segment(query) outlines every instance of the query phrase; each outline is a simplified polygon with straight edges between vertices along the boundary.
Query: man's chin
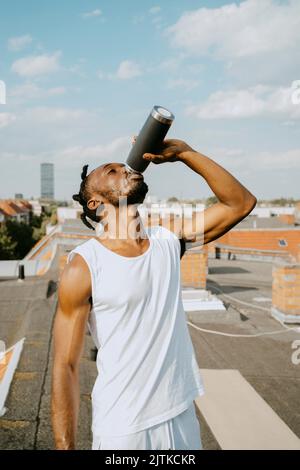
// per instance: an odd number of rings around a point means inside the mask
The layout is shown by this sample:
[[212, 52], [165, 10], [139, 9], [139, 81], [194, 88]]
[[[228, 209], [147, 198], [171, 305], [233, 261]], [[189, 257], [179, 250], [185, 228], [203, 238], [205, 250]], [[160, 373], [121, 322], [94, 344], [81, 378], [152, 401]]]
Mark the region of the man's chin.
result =
[[145, 197], [148, 192], [148, 186], [143, 180], [140, 184], [133, 188], [132, 189], [127, 195], [127, 203], [130, 204], [140, 204], [144, 201]]

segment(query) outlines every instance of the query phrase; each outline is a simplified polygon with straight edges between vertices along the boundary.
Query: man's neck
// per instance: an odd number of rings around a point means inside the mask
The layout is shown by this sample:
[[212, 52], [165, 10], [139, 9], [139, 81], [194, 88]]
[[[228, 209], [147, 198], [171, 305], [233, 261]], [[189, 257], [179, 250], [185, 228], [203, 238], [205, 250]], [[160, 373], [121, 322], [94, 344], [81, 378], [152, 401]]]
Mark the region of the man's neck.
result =
[[131, 241], [135, 243], [140, 243], [147, 237], [142, 220], [136, 206], [130, 206], [124, 207], [119, 207], [110, 213], [107, 218], [103, 221], [104, 229], [99, 236], [100, 240], [106, 239], [118, 241]]

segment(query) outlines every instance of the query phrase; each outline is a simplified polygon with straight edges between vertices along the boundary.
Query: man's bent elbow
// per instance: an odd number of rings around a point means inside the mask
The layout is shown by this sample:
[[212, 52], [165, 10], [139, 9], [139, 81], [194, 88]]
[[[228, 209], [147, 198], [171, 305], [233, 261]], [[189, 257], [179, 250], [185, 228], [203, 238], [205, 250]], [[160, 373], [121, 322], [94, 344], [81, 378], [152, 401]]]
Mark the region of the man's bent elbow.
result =
[[257, 199], [254, 195], [250, 194], [246, 199], [244, 203], [243, 212], [243, 216], [245, 217], [250, 214], [255, 207], [257, 203]]
[[257, 201], [256, 197], [252, 195], [249, 195], [244, 199], [242, 203], [241, 203], [237, 206], [232, 207], [234, 215], [235, 222], [238, 223], [247, 217], [252, 211], [256, 205]]

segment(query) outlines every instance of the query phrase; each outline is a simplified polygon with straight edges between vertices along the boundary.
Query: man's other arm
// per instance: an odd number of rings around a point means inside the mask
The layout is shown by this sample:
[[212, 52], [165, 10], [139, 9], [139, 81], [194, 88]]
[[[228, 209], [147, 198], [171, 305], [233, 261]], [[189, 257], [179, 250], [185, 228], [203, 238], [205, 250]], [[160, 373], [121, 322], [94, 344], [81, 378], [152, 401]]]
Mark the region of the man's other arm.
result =
[[61, 450], [70, 450], [75, 449], [80, 394], [79, 381], [79, 363], [83, 348], [87, 320], [91, 307], [89, 301], [91, 294], [91, 283], [89, 269], [82, 257], [77, 253], [70, 263], [66, 265], [61, 278], [58, 293], [58, 305], [55, 318], [53, 334], [54, 346], [54, 357], [52, 375], [51, 415], [56, 449]]

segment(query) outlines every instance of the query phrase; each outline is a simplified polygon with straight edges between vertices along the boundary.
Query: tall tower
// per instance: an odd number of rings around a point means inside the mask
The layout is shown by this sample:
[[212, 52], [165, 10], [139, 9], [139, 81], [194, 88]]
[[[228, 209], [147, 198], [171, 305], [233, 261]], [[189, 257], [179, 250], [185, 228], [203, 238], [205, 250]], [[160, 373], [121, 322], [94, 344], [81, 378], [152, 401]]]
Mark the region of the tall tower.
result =
[[52, 163], [41, 163], [41, 198], [50, 199], [54, 199], [54, 164]]

